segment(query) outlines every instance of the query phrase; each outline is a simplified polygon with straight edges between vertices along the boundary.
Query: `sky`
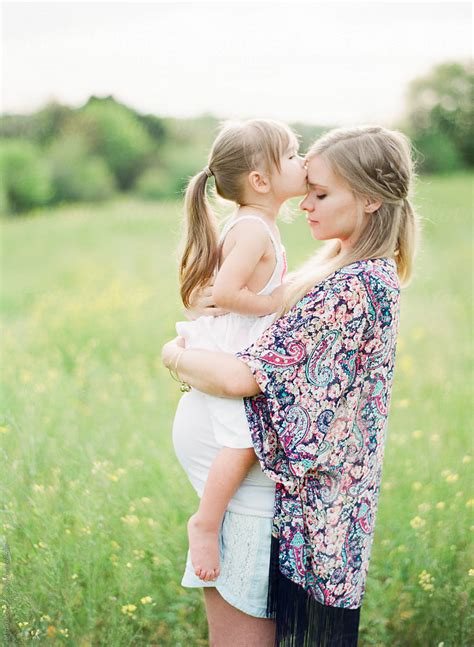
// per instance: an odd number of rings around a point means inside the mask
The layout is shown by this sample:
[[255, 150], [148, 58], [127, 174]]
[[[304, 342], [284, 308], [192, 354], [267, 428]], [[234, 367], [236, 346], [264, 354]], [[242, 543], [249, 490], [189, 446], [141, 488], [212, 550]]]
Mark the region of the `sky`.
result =
[[111, 95], [139, 111], [164, 116], [188, 117], [208, 112], [222, 118], [263, 117], [312, 123], [345, 125], [377, 121], [388, 126], [403, 114], [408, 83], [440, 62], [471, 57], [472, 8], [470, 2], [192, 2], [63, 2], [2, 2], [2, 80], [1, 109], [3, 113], [31, 113], [52, 98], [72, 106], [81, 106], [91, 94], [98, 96]]

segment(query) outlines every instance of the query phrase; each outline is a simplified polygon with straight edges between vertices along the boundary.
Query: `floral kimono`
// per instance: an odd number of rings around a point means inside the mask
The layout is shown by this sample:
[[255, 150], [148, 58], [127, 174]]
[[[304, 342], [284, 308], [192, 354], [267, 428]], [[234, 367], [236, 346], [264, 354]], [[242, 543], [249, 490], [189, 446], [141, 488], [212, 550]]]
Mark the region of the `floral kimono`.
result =
[[255, 450], [264, 473], [276, 483], [272, 538], [268, 614], [277, 618], [277, 644], [288, 646], [348, 646], [357, 644], [360, 609], [364, 593], [379, 493], [398, 330], [400, 289], [395, 260], [388, 257], [355, 262], [336, 271], [305, 296], [282, 318], [278, 320], [250, 347], [236, 355], [249, 366], [262, 391], [260, 395], [244, 400]]

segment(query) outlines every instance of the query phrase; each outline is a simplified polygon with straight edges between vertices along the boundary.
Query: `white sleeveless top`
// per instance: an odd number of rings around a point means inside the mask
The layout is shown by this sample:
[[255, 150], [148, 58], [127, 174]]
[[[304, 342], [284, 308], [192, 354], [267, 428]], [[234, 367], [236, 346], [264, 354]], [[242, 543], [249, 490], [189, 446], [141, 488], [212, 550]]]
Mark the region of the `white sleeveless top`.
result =
[[[275, 315], [271, 314], [260, 317], [253, 315], [245, 315], [232, 312], [219, 317], [203, 316], [191, 322], [178, 322], [176, 326], [177, 334], [186, 338], [186, 347], [235, 353], [246, 348], [259, 338], [262, 333], [273, 321]], [[276, 239], [268, 224], [259, 217], [249, 215], [234, 219], [227, 222], [222, 231], [219, 242], [221, 248], [228, 233], [237, 223], [246, 220], [258, 221], [266, 230], [275, 250], [275, 268], [268, 282], [257, 294], [262, 295], [267, 295], [273, 292], [282, 283], [287, 267], [285, 249]]]
[[265, 287], [256, 294], [261, 295], [266, 295], [270, 294], [278, 287], [282, 284], [283, 278], [287, 268], [285, 249], [283, 245], [278, 243], [269, 225], [264, 220], [257, 216], [247, 216], [242, 216], [238, 218], [229, 220], [224, 226], [220, 236], [219, 244], [221, 248], [228, 233], [236, 224], [244, 220], [251, 220], [260, 222], [266, 230], [274, 248], [276, 262], [274, 270]]
[[[181, 398], [173, 426], [173, 441], [176, 454], [198, 495], [202, 494], [209, 470], [214, 459], [222, 447], [244, 448], [253, 446], [242, 399], [233, 399], [207, 395], [193, 389]], [[185, 338], [187, 348], [194, 348], [235, 353], [246, 348], [259, 338], [266, 328], [273, 323], [275, 314], [261, 316], [230, 313], [219, 317], [203, 316], [191, 322], [177, 322], [176, 327], [177, 333]], [[272, 517], [275, 485], [262, 471], [257, 462], [250, 470], [230, 502], [227, 509], [237, 513]], [[258, 220], [267, 231], [275, 250], [275, 268], [268, 282], [257, 294], [268, 295], [281, 284], [286, 270], [286, 259], [284, 247], [278, 243], [268, 224], [257, 216], [243, 216], [226, 222], [219, 240], [221, 247], [231, 227], [243, 220]]]

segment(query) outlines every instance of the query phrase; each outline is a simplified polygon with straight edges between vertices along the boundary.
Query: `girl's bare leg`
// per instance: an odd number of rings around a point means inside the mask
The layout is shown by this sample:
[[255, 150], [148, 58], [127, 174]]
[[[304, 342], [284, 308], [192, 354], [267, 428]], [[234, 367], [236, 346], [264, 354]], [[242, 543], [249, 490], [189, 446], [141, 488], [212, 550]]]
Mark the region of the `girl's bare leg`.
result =
[[246, 448], [240, 449], [223, 447], [218, 454], [212, 464], [210, 469], [198, 511], [190, 517], [187, 527], [191, 560], [196, 575], [205, 581], [214, 581], [220, 573], [219, 546], [218, 537], [220, 528], [225, 511], [230, 500], [250, 468], [257, 460], [253, 448]]
[[209, 588], [205, 587], [204, 592], [209, 631], [209, 647], [274, 647], [275, 639], [275, 623], [273, 619], [253, 617], [237, 609], [224, 600], [215, 587]]

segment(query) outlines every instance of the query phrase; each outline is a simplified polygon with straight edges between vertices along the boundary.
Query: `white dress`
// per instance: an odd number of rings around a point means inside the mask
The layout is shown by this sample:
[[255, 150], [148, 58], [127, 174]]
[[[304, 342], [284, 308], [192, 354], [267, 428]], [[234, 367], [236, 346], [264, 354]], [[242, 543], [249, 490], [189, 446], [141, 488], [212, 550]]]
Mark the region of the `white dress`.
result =
[[[221, 447], [246, 448], [253, 446], [242, 399], [224, 398], [205, 394], [193, 388], [190, 392], [183, 395], [177, 408], [173, 428], [173, 441], [176, 454], [197, 493], [201, 497], [210, 467]], [[186, 348], [194, 348], [235, 353], [251, 345], [274, 320], [274, 313], [261, 317], [229, 313], [219, 317], [203, 316], [193, 321], [178, 322], [176, 326], [177, 333], [186, 339]], [[272, 516], [275, 484], [261, 470], [257, 462], [251, 469], [228, 505], [228, 510], [259, 516]], [[275, 249], [276, 264], [270, 280], [258, 294], [267, 295], [281, 285], [286, 269], [285, 248], [277, 242], [269, 226], [259, 216], [244, 216], [228, 222], [222, 231], [220, 245], [233, 226], [242, 220], [258, 220], [266, 229]]]

